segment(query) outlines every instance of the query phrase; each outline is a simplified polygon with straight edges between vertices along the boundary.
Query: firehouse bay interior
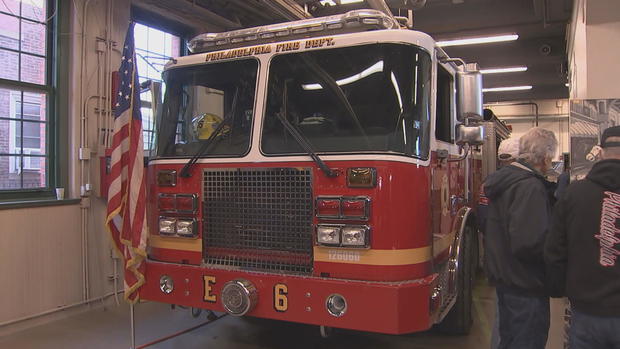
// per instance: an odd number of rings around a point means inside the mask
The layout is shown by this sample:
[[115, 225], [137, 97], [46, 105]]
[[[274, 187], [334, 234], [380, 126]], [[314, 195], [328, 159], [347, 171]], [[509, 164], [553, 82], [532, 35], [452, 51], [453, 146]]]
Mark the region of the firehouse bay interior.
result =
[[[0, 317], [0, 348], [496, 348], [498, 292], [488, 280], [481, 208], [489, 203], [481, 189], [486, 179], [504, 166], [500, 143], [521, 138], [536, 126], [554, 133], [558, 145], [544, 178], [554, 184], [565, 173], [572, 182], [584, 179], [602, 155], [603, 130], [620, 125], [620, 47], [620, 1], [611, 0], [0, 0], [0, 274], [4, 276]], [[571, 307], [567, 298], [551, 298], [547, 349], [567, 348]]]

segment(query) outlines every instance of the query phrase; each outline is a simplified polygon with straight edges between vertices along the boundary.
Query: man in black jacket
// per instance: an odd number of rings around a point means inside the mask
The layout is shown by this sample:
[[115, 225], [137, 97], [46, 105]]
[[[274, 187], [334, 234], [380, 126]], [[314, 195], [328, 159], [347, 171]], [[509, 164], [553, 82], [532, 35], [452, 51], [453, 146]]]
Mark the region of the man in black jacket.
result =
[[602, 161], [595, 164], [585, 179], [572, 184], [567, 189], [555, 208], [552, 227], [545, 244], [545, 259], [547, 266], [550, 287], [556, 295], [568, 295], [572, 310], [571, 326], [569, 330], [569, 345], [571, 349], [620, 348], [620, 125], [606, 129], [601, 137]]
[[500, 336], [500, 349], [544, 349], [548, 335], [549, 323], [549, 301], [544, 284], [545, 280], [543, 249], [546, 234], [550, 224], [553, 190], [553, 185], [545, 180], [543, 176], [551, 167], [551, 161], [557, 149], [557, 141], [553, 132], [540, 128], [533, 128], [520, 138], [518, 161], [504, 167], [488, 177], [484, 186], [484, 190], [490, 202], [485, 234], [485, 265], [489, 280], [497, 289]]

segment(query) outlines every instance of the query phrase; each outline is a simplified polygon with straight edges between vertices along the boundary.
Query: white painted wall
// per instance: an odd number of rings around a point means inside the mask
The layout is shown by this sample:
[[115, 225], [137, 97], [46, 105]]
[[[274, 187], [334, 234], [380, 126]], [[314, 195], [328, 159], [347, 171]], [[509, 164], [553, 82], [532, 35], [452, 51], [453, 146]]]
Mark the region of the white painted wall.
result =
[[80, 211], [79, 205], [0, 210], [0, 274], [3, 278], [2, 289], [0, 300], [0, 323], [38, 313], [80, 301], [82, 296], [81, 249], [80, 231], [79, 227]]
[[[96, 111], [98, 99], [89, 97], [105, 94], [108, 89], [103, 89], [97, 78], [98, 68], [107, 70], [106, 60], [97, 58], [97, 38], [106, 38], [108, 30], [115, 47], [111, 56], [110, 70], [117, 70], [120, 64], [121, 51], [129, 22], [131, 0], [72, 0], [61, 2], [69, 7], [71, 19], [71, 28], [68, 33], [61, 33], [63, 40], [70, 41], [69, 81], [69, 185], [65, 193], [68, 198], [82, 198], [81, 203], [76, 205], [0, 210], [0, 273], [4, 278], [0, 300], [0, 324], [12, 323], [17, 320], [89, 300], [95, 300], [114, 291], [113, 283], [109, 278], [113, 273], [115, 261], [121, 269], [123, 263], [111, 257], [110, 239], [104, 225], [106, 210], [106, 201], [98, 196], [99, 188], [99, 164], [98, 155], [104, 154], [104, 148], [99, 141], [97, 129], [102, 120]], [[78, 156], [80, 146], [91, 149], [91, 160], [80, 163]], [[26, 323], [0, 327], [0, 333], [12, 332], [11, 326], [28, 327]], [[89, 184], [94, 188], [91, 193], [82, 193], [79, 187]], [[108, 5], [111, 9], [111, 26], [107, 22]], [[87, 269], [87, 278], [83, 277], [83, 265]], [[84, 254], [81, 247], [84, 241], [87, 246]], [[82, 56], [82, 41], [83, 37], [85, 50]], [[119, 285], [122, 290], [122, 274]]]
[[[0, 210], [0, 273], [4, 278], [0, 300], [0, 325], [90, 299], [96, 299], [113, 291], [113, 282], [107, 278], [113, 274], [114, 261], [110, 256], [109, 238], [103, 224], [106, 210], [105, 201], [91, 194], [82, 198], [81, 204]], [[105, 62], [97, 62], [96, 48], [96, 37], [105, 37], [106, 23], [106, 7], [111, 3], [114, 24], [112, 34], [118, 48], [122, 48], [122, 44], [128, 23], [130, 2], [122, 0], [86, 0], [89, 4], [85, 18], [82, 12], [85, 0], [71, 1], [71, 31], [63, 34], [71, 43], [69, 103], [70, 107], [69, 124], [70, 145], [69, 186], [66, 190], [66, 198], [80, 198], [80, 184], [98, 184], [98, 171], [96, 127], [98, 116], [95, 112], [96, 103], [91, 102], [86, 110], [86, 114], [82, 113], [82, 98], [98, 94], [96, 68]], [[85, 115], [89, 140], [86, 146], [93, 150], [92, 159], [81, 168], [78, 160], [82, 126], [81, 115]], [[85, 73], [81, 75], [81, 62], [82, 23], [86, 25]], [[120, 55], [115, 51], [112, 65], [116, 70], [120, 61]], [[83, 269], [84, 264], [87, 268], [88, 294], [86, 294]], [[82, 244], [87, 241], [86, 253], [82, 253]], [[122, 274], [119, 287], [122, 288]], [[86, 254], [89, 259], [84, 263]]]
[[570, 99], [596, 99], [617, 98], [620, 94], [620, 66], [617, 61], [620, 56], [620, 48], [617, 44], [620, 33], [620, 1], [614, 0], [575, 0], [572, 21], [569, 30], [568, 49], [570, 78]]
[[[569, 111], [569, 102], [564, 98], [559, 100], [541, 100], [529, 101], [537, 104], [539, 109], [539, 126], [554, 132], [558, 140], [558, 149], [555, 160], [560, 160], [562, 152], [569, 152], [569, 146], [570, 142], [568, 117]], [[512, 137], [519, 137], [535, 126], [535, 107], [531, 105], [513, 105], [491, 104], [484, 107], [491, 108], [498, 117], [512, 127]]]

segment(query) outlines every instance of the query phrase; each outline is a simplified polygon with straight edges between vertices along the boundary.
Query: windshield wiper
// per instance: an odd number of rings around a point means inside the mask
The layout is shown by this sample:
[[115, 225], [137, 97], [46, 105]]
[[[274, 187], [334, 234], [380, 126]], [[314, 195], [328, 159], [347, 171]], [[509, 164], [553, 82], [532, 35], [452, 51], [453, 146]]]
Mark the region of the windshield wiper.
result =
[[222, 136], [221, 132], [227, 124], [228, 125], [233, 118], [236, 111], [238, 94], [239, 94], [239, 89], [237, 88], [233, 97], [232, 106], [230, 111], [218, 126], [213, 132], [205, 141], [201, 146], [194, 156], [187, 162], [179, 173], [180, 177], [191, 177], [190, 169], [198, 160], [202, 156], [207, 153], [207, 152], [215, 142], [214, 141]]
[[301, 56], [308, 67], [316, 73], [319, 80], [319, 84], [330, 89], [344, 108], [360, 132], [367, 146], [370, 144], [367, 136], [352, 106], [341, 88], [332, 76], [328, 73], [313, 59], [303, 54]]
[[317, 165], [325, 174], [329, 178], [337, 177], [339, 173], [328, 167], [322, 159], [313, 151], [312, 147], [306, 138], [288, 121], [287, 116], [288, 90], [288, 85], [286, 80], [284, 84], [283, 94], [282, 111], [276, 114], [278, 118], [286, 129], [300, 146], [301, 146]]

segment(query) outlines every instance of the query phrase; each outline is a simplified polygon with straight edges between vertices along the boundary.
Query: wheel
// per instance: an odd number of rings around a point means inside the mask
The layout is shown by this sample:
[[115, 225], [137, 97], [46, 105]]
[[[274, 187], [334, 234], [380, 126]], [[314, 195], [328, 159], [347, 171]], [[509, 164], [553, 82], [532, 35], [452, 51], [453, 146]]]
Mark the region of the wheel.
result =
[[473, 244], [476, 240], [473, 236], [474, 230], [467, 226], [463, 233], [462, 249], [459, 256], [459, 269], [457, 272], [457, 298], [452, 308], [443, 320], [439, 325], [439, 330], [444, 333], [458, 335], [465, 335], [469, 333], [472, 325], [472, 293], [475, 269], [477, 263], [474, 259], [475, 250]]

